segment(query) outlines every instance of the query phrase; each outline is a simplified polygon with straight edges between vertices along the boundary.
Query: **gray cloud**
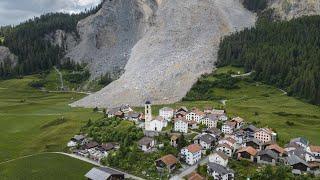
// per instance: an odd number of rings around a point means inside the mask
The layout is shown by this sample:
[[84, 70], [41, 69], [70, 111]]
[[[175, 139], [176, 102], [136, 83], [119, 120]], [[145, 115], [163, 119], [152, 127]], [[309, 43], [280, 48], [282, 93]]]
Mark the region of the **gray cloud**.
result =
[[90, 8], [95, 6], [101, 2], [101, 0], [0, 0], [0, 26], [5, 25], [14, 25], [36, 16], [46, 13], [51, 12], [65, 12], [69, 13], [78, 12], [85, 10], [86, 8]]

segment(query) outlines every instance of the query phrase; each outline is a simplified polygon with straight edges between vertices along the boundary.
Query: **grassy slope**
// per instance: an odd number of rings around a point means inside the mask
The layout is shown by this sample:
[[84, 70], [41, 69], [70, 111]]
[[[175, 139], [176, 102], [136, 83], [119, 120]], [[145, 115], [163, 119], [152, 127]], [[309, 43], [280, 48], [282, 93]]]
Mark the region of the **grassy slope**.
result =
[[[27, 84], [37, 78], [30, 76], [20, 80], [15, 79], [4, 81], [0, 81], [0, 130], [1, 134], [0, 139], [0, 162], [3, 161], [25, 155], [46, 151], [59, 151], [63, 150], [67, 142], [75, 133], [79, 132], [80, 127], [90, 118], [95, 119], [102, 116], [99, 114], [94, 114], [91, 109], [70, 108], [67, 104], [84, 96], [83, 95], [67, 93], [50, 93], [42, 92], [29, 88]], [[43, 128], [43, 126], [63, 116], [66, 120], [64, 123]], [[25, 100], [25, 102], [21, 102], [21, 100]]]
[[[71, 83], [64, 79], [65, 76], [72, 73], [66, 70], [60, 70], [63, 76], [63, 80], [64, 86], [68, 88], [71, 91], [75, 91], [82, 87], [86, 86], [86, 91], [90, 91], [94, 92], [99, 90], [105, 86], [100, 85], [97, 81], [90, 81], [92, 82], [86, 81], [81, 84], [79, 84]], [[59, 90], [60, 85], [61, 87], [61, 83], [59, 77], [59, 76], [55, 70], [53, 68], [46, 77], [47, 82], [45, 85], [45, 89], [54, 91]]]
[[73, 158], [62, 155], [56, 154], [41, 154], [30, 157], [25, 158], [10, 162], [0, 165], [0, 176], [2, 180], [25, 179], [32, 179], [36, 180], [38, 179], [55, 180], [59, 179], [60, 180], [76, 180], [85, 179], [84, 174], [94, 166], [84, 162]]

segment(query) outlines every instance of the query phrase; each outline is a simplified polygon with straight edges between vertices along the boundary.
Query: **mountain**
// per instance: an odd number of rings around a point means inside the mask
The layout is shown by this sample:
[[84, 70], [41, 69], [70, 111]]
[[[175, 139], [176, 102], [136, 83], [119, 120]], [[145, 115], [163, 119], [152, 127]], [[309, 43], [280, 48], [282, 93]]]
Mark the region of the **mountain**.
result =
[[[72, 104], [72, 106], [99, 107], [109, 107], [118, 105], [123, 103], [127, 103], [135, 106], [142, 105], [147, 99], [152, 101], [154, 104], [171, 103], [178, 101], [182, 98], [202, 74], [211, 72], [217, 59], [217, 55], [220, 39], [234, 31], [255, 25], [256, 16], [252, 13], [244, 8], [237, 0], [218, 0], [214, 1], [210, 0], [164, 0], [156, 2], [158, 6], [153, 22], [142, 38], [134, 45], [131, 51], [130, 57], [125, 67], [125, 72], [120, 78], [98, 92]], [[117, 3], [122, 3], [123, 1], [112, 2], [106, 1], [106, 6], [113, 6], [117, 7]], [[137, 2], [142, 2], [146, 3], [148, 1], [131, 0]], [[106, 14], [114, 12], [106, 12]]]
[[97, 13], [82, 20], [78, 23], [77, 28], [81, 40], [79, 44], [73, 48], [70, 49], [66, 56], [68, 58], [80, 63], [87, 63], [90, 70], [92, 79], [97, 78], [106, 73], [113, 75], [115, 77], [119, 77], [123, 70], [130, 56], [131, 51], [135, 44], [142, 38], [154, 21], [154, 16], [158, 6], [157, 1], [151, 0], [118, 0], [116, 1], [106, 1], [102, 4], [102, 8]]

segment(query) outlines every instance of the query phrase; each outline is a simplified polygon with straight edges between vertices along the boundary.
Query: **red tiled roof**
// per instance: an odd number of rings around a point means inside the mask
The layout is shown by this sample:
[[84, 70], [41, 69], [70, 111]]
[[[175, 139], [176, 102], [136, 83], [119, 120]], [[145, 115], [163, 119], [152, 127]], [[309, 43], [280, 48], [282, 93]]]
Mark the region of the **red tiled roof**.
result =
[[237, 153], [246, 152], [248, 152], [250, 155], [255, 156], [257, 154], [257, 150], [250, 146], [246, 146], [248, 147], [244, 147], [238, 150]]
[[320, 146], [309, 145], [311, 146], [310, 147], [311, 152], [316, 152], [320, 153]]
[[229, 126], [234, 127], [236, 126], [236, 122], [232, 121], [227, 121], [225, 124]]
[[267, 145], [266, 149], [275, 150], [280, 153], [282, 154], [286, 151], [284, 149], [277, 144], [272, 144], [268, 146]]
[[200, 145], [196, 144], [192, 144], [187, 147], [187, 148], [189, 152], [194, 153], [200, 151], [202, 149]]
[[157, 161], [160, 160], [165, 163], [165, 164], [169, 166], [177, 163], [178, 161], [176, 157], [171, 154], [167, 154], [169, 155], [166, 155], [157, 160]]
[[188, 176], [188, 180], [204, 180], [204, 178], [202, 176], [195, 172], [193, 172]]

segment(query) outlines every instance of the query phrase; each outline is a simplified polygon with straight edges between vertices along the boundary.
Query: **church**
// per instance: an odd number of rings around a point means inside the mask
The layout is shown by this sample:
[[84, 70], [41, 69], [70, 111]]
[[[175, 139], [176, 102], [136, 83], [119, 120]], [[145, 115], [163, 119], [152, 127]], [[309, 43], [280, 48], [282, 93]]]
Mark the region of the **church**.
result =
[[146, 101], [145, 106], [145, 130], [148, 131], [152, 131], [161, 132], [163, 128], [167, 126], [167, 120], [166, 120], [162, 117], [161, 116], [157, 116], [157, 117], [153, 119], [152, 114], [151, 103], [150, 101]]

